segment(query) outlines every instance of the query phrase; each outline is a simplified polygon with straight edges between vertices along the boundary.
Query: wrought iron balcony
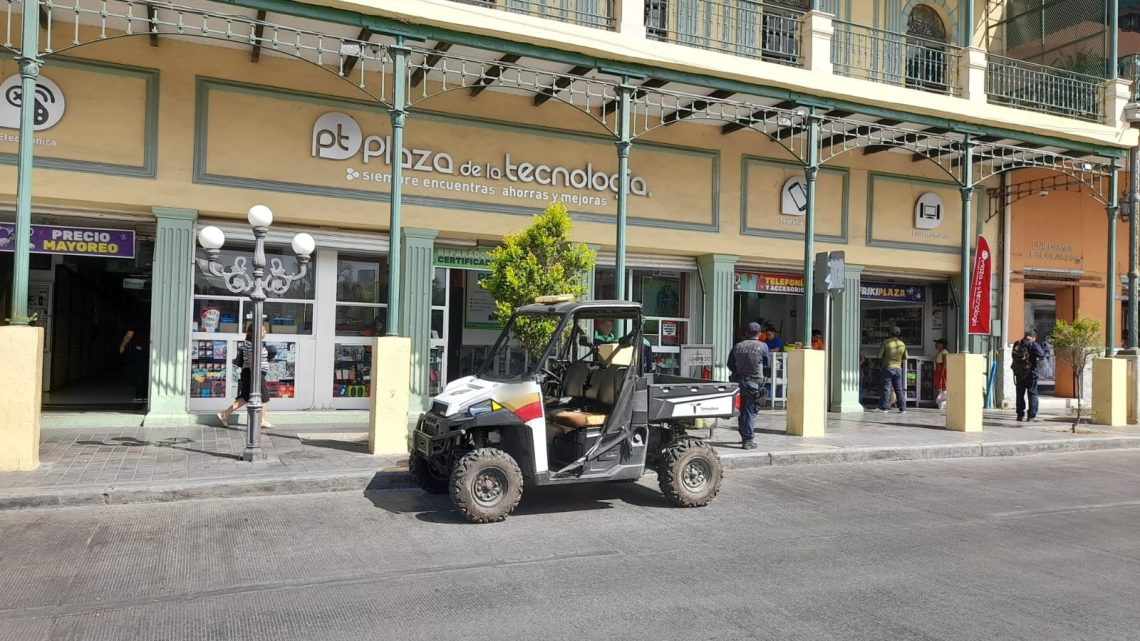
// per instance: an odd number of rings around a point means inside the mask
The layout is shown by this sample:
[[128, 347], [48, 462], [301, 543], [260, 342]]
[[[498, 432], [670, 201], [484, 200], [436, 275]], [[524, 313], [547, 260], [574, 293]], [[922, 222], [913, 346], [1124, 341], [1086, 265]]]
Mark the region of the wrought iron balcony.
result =
[[614, 0], [452, 0], [461, 3], [550, 19], [585, 26], [613, 30], [615, 26]]
[[831, 59], [835, 74], [950, 95], [960, 95], [958, 73], [961, 48], [950, 44], [833, 19], [834, 35], [832, 40]]
[[801, 33], [804, 12], [751, 0], [692, 0], [688, 1], [666, 0], [645, 0], [645, 25], [650, 38], [794, 66], [802, 66]]
[[989, 102], [1035, 111], [1098, 122], [1103, 120], [1103, 80], [1098, 77], [1013, 59], [993, 54], [987, 54], [986, 90]]

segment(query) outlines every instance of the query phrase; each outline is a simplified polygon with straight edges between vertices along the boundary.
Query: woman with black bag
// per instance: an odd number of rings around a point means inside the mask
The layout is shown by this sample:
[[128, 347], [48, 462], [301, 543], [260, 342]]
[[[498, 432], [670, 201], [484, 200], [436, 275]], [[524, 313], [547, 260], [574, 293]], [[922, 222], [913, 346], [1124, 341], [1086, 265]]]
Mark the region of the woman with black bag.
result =
[[[252, 323], [248, 323], [245, 330], [245, 339], [239, 347], [238, 355], [234, 358], [234, 364], [241, 368], [239, 390], [238, 396], [232, 404], [217, 415], [223, 426], [228, 426], [228, 419], [231, 414], [248, 403], [251, 395], [251, 369], [253, 358]], [[267, 347], [263, 341], [261, 349], [261, 381], [260, 386], [262, 403], [261, 422], [261, 429], [272, 429], [276, 426], [267, 420], [267, 406], [270, 399], [266, 382], [266, 376], [268, 372], [268, 363], [276, 356], [275, 351]], [[268, 329], [263, 326], [263, 337]]]

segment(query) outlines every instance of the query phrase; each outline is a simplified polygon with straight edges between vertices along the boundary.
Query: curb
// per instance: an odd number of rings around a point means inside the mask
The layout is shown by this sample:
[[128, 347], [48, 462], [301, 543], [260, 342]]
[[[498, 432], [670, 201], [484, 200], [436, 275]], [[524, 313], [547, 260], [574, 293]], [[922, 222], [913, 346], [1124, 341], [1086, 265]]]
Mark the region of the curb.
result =
[[927, 460], [934, 459], [1005, 457], [1058, 453], [1069, 453], [1123, 449], [1140, 449], [1140, 437], [1085, 437], [1053, 440], [906, 446], [878, 448], [868, 447], [857, 447], [819, 451], [777, 451], [758, 453], [740, 453], [720, 454], [724, 468], [730, 470], [751, 469], [774, 466]]
[[[8, 494], [0, 494], [0, 510], [135, 504], [230, 498], [297, 495], [337, 492], [364, 492], [416, 488], [405, 466], [293, 475], [280, 477], [269, 476], [155, 484], [141, 483], [67, 489], [32, 489], [23, 494], [17, 489]], [[857, 447], [819, 451], [781, 451], [720, 454], [725, 470], [741, 470], [780, 466], [931, 460], [936, 459], [1004, 457], [1128, 449], [1140, 449], [1140, 437], [1083, 437], [1052, 440], [883, 447]]]
[[33, 490], [26, 494], [0, 495], [0, 510], [10, 510], [55, 507], [86, 507], [98, 505], [118, 505], [144, 503], [160, 503], [191, 500], [313, 494], [317, 493], [403, 489], [416, 487], [404, 466], [377, 470], [360, 470], [279, 477], [237, 478], [197, 482], [193, 481], [156, 484], [125, 485], [55, 490]]

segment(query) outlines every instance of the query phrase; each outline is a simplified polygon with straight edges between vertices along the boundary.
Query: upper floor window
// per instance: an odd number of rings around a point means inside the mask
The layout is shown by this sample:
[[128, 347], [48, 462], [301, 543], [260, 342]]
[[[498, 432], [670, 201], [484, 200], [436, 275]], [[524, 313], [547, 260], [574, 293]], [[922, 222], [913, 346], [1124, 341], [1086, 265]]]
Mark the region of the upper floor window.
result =
[[927, 5], [917, 5], [912, 9], [907, 22], [907, 53], [906, 86], [938, 91], [946, 91], [947, 71], [948, 62], [947, 55], [948, 33], [941, 16], [936, 10]]

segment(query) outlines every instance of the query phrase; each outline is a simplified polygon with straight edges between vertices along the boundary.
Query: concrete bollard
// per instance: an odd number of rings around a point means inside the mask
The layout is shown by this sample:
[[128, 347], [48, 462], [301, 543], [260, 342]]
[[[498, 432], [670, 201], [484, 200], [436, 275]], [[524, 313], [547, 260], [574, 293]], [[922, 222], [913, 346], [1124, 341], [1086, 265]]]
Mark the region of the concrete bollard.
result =
[[42, 391], [44, 330], [38, 327], [0, 326], [0, 383], [0, 468], [0, 472], [35, 470], [39, 464], [41, 395]]
[[967, 432], [980, 432], [983, 428], [983, 418], [986, 362], [984, 356], [979, 354], [951, 354], [946, 357], [947, 382], [946, 426], [948, 430]]
[[1114, 358], [1094, 358], [1093, 362], [1092, 385], [1092, 406], [1095, 424], [1111, 426], [1125, 425], [1127, 420], [1127, 361]]
[[789, 435], [812, 437], [824, 436], [826, 421], [826, 352], [821, 350], [799, 349], [788, 352], [787, 362], [787, 409], [786, 430]]
[[1127, 363], [1126, 389], [1127, 401], [1127, 424], [1137, 424], [1140, 420], [1140, 383], [1140, 349], [1124, 349], [1116, 353], [1116, 358], [1123, 360]]
[[372, 359], [372, 389], [369, 431], [369, 452], [374, 455], [398, 455], [407, 453], [408, 412], [410, 397], [411, 339], [404, 337], [380, 337], [373, 340]]

